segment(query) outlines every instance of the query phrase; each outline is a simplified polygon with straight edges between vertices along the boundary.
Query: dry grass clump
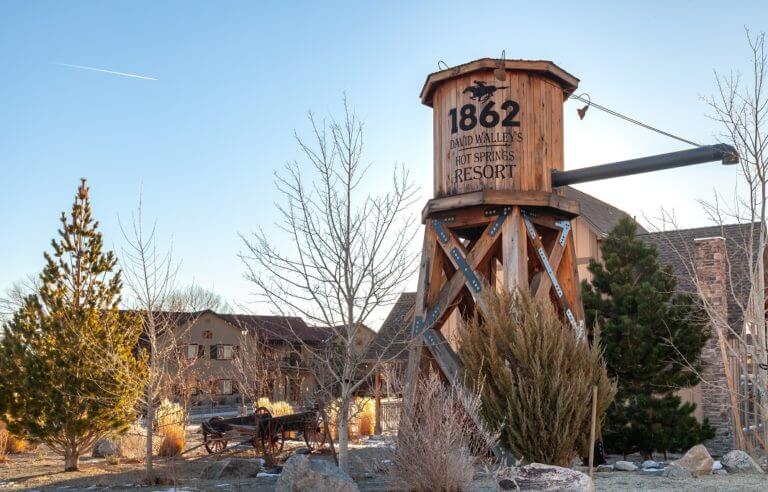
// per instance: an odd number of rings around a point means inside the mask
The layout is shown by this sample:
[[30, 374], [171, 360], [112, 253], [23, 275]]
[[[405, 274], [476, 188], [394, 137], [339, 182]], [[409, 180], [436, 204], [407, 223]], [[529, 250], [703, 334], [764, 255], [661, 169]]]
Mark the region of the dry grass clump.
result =
[[[350, 440], [365, 436], [372, 435], [374, 431], [375, 415], [375, 400], [365, 397], [355, 397], [350, 405], [348, 425], [347, 427]], [[327, 405], [326, 410], [329, 420], [329, 428], [331, 436], [334, 440], [338, 439], [338, 417], [340, 401], [336, 400]]]
[[158, 452], [158, 455], [162, 457], [171, 457], [180, 455], [183, 451], [185, 446], [185, 431], [183, 427], [179, 425], [170, 425], [165, 428], [165, 433]]
[[368, 436], [373, 435], [375, 422], [375, 401], [370, 398], [356, 398], [356, 402], [355, 404], [359, 409], [354, 418], [355, 427], [359, 436]]
[[487, 441], [479, 448], [478, 436], [483, 435], [474, 424], [470, 415], [476, 415], [480, 405], [478, 395], [460, 394], [455, 388], [446, 386], [436, 374], [432, 373], [429, 377], [419, 381], [416, 392], [417, 397], [411, 410], [402, 412], [399, 431], [390, 469], [391, 478], [401, 488], [414, 491], [455, 491], [466, 490], [474, 475], [475, 456], [484, 451], [493, 444], [493, 438], [486, 436]]
[[157, 432], [162, 435], [166, 435], [167, 429], [173, 429], [174, 426], [183, 426], [185, 421], [183, 408], [180, 405], [167, 399], [163, 399], [156, 411], [156, 418]]
[[287, 415], [293, 413], [294, 413], [294, 409], [289, 403], [285, 401], [281, 401], [271, 402], [269, 398], [262, 397], [258, 399], [256, 407], [263, 407], [267, 408], [274, 417]]
[[481, 389], [483, 415], [488, 423], [501, 431], [500, 443], [527, 461], [567, 466], [578, 453], [587, 454], [590, 430], [592, 387], [598, 385], [598, 428], [616, 392], [616, 386], [608, 377], [601, 351], [598, 346], [578, 337], [572, 328], [561, 320], [549, 302], [538, 303], [526, 292], [502, 292], [486, 295], [487, 311], [482, 319], [475, 317], [462, 328], [460, 357], [464, 365], [466, 377], [471, 386]]
[[10, 434], [7, 430], [4, 422], [0, 421], [0, 463], [5, 463], [8, 459], [6, 453], [7, 449], [7, 445], [9, 438]]
[[7, 429], [7, 424], [0, 420], [0, 462], [4, 461], [3, 457], [12, 454], [18, 454], [34, 450], [35, 446], [29, 442], [10, 433]]

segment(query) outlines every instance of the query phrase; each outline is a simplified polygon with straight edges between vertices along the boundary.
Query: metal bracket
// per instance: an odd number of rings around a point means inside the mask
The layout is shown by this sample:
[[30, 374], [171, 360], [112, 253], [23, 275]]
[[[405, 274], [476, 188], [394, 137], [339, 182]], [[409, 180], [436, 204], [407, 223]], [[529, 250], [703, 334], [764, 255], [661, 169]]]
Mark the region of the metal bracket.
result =
[[429, 313], [427, 317], [426, 324], [427, 327], [430, 327], [436, 322], [439, 315], [441, 311], [440, 310], [440, 305], [438, 302]]
[[443, 226], [444, 221], [442, 220], [436, 219], [432, 220], [432, 224], [439, 238], [442, 243], [447, 243], [450, 239], [449, 235], [447, 231]]
[[492, 237], [496, 234], [501, 227], [506, 218], [511, 210], [512, 209], [508, 207], [504, 207], [506, 208], [502, 209], [496, 220], [494, 222], [489, 229], [488, 235]]
[[479, 293], [482, 288], [481, 284], [479, 280], [470, 266], [466, 260], [461, 254], [457, 248], [453, 248], [451, 251], [451, 255], [456, 262], [462, 272], [469, 282], [475, 292]]
[[424, 321], [421, 316], [416, 316], [413, 325], [412, 332], [412, 336], [418, 336], [423, 331], [424, 325]]
[[558, 298], [562, 298], [565, 295], [558, 281], [555, 273], [549, 261], [546, 253], [543, 248], [537, 248], [536, 250], [539, 257], [552, 284], [552, 285], [556, 292]]
[[556, 226], [561, 229], [561, 232], [558, 241], [561, 246], [565, 246], [568, 234], [572, 226], [571, 225], [570, 221], [566, 220], [559, 220], [555, 222]]

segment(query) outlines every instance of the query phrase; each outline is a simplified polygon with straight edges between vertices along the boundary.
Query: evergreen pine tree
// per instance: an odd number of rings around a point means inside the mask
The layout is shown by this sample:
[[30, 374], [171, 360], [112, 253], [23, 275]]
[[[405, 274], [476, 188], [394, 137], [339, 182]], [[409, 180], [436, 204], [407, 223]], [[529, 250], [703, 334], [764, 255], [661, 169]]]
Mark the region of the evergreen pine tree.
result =
[[647, 457], [653, 452], [680, 451], [715, 435], [707, 421], [701, 426], [692, 415], [695, 404], [683, 404], [674, 391], [697, 384], [701, 351], [709, 335], [706, 316], [696, 297], [688, 294], [676, 293], [676, 280], [670, 265], [660, 268], [656, 249], [636, 237], [636, 224], [628, 218], [621, 221], [610, 231], [602, 246], [603, 264], [593, 261], [588, 265], [593, 277], [591, 284], [582, 282], [583, 298], [588, 324], [600, 326], [600, 337], [609, 374], [617, 379], [618, 391], [614, 404], [609, 408], [603, 435], [607, 450], [626, 454], [639, 451]]
[[121, 281], [119, 272], [113, 273], [116, 263], [113, 252], [102, 252], [102, 237], [93, 218], [84, 178], [76, 196], [69, 218], [62, 212], [58, 239], [52, 241], [52, 254], [44, 253], [46, 264], [40, 278], [40, 289], [26, 298], [24, 304], [5, 325], [5, 335], [0, 344], [0, 415], [4, 415], [11, 432], [41, 441], [65, 458], [65, 471], [77, 470], [80, 455], [106, 434], [124, 430], [136, 416], [136, 402], [142, 389], [145, 362], [136, 356], [141, 324], [138, 318], [118, 310]]

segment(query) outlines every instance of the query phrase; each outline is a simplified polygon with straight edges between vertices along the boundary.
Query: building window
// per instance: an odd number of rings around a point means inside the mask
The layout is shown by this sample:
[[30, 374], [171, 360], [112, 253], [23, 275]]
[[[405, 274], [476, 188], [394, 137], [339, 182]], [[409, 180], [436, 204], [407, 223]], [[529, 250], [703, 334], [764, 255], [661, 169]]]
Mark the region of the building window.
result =
[[223, 395], [229, 395], [233, 394], [233, 387], [232, 380], [223, 379], [218, 381], [218, 394]]
[[234, 345], [225, 345], [222, 344], [218, 345], [211, 345], [211, 359], [222, 360], [232, 360], [234, 353]]
[[188, 344], [186, 347], [186, 358], [189, 359], [194, 359], [198, 357], [199, 351], [199, 345], [195, 344]]
[[205, 339], [211, 339], [212, 337], [212, 332], [209, 330], [204, 330], [202, 333], [202, 337]]

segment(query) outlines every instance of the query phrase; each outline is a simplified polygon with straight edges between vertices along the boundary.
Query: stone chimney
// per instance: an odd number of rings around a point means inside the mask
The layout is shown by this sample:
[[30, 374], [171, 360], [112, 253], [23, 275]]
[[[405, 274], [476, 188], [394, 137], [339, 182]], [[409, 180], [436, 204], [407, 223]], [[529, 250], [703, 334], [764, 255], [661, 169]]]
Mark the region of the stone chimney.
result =
[[[733, 433], [727, 389], [727, 381], [717, 335], [714, 331], [702, 351], [702, 377], [708, 384], [702, 384], [702, 414], [716, 430], [716, 436], [705, 443], [711, 454], [722, 455], [733, 449]], [[694, 238], [695, 248], [694, 265], [698, 281], [699, 294], [718, 312], [718, 317], [728, 319], [727, 291], [726, 240], [722, 237]]]

